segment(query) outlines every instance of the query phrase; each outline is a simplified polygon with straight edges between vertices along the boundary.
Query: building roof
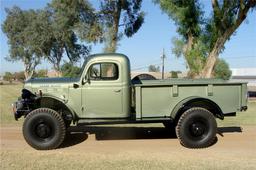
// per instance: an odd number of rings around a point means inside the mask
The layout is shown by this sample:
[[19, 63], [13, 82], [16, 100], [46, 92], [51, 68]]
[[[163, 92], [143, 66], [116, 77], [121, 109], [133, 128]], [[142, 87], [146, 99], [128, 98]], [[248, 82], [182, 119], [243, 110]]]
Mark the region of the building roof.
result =
[[233, 76], [232, 75], [232, 79], [249, 79], [250, 80], [251, 79], [256, 80], [256, 74], [255, 76], [253, 75], [249, 76], [245, 75], [243, 76], [244, 75], [235, 76], [237, 75]]
[[256, 76], [256, 68], [231, 68], [232, 72], [232, 76]]

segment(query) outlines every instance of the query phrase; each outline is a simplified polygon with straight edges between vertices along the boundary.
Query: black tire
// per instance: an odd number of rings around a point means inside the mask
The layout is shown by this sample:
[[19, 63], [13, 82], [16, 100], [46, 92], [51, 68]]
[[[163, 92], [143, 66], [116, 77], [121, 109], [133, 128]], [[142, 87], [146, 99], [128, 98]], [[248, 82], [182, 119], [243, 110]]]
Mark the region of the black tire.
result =
[[184, 112], [181, 116], [176, 127], [176, 134], [182, 145], [189, 148], [204, 148], [208, 147], [212, 145], [216, 137], [217, 128], [217, 124], [214, 115], [206, 109], [198, 107], [194, 107]]
[[65, 137], [66, 132], [65, 123], [60, 115], [55, 111], [51, 109], [45, 108], [40, 108], [31, 112], [27, 115], [25, 120], [23, 124], [23, 135], [27, 143], [34, 148], [38, 150], [48, 150], [57, 148], [63, 141]]

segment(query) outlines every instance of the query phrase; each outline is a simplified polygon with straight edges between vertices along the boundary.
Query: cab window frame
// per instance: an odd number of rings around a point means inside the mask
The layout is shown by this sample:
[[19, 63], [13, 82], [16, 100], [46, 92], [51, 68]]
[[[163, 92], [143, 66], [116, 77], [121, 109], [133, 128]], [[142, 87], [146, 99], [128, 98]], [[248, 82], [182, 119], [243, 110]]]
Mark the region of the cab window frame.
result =
[[[115, 81], [119, 79], [119, 67], [117, 63], [111, 62], [100, 62], [98, 63], [94, 63], [90, 66], [89, 71], [89, 79], [93, 81]], [[102, 65], [105, 65], [103, 64], [110, 65], [113, 67], [112, 72], [116, 71], [115, 72], [115, 75], [111, 76], [113, 77], [103, 76], [102, 74], [103, 70], [102, 69]], [[94, 66], [97, 66], [95, 65], [99, 65], [100, 69], [99, 72], [99, 76], [92, 76], [95, 75], [97, 74], [94, 74], [92, 70]]]

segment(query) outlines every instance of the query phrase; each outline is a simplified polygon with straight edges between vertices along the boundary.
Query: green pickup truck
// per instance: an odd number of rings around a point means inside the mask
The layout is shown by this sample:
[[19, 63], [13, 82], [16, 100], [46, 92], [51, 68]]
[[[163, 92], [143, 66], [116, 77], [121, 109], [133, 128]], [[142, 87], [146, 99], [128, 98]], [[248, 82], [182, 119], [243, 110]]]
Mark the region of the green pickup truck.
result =
[[156, 80], [141, 80], [138, 78], [131, 80], [130, 75], [130, 65], [128, 57], [122, 54], [97, 54], [87, 58], [81, 70], [80, 76], [76, 78], [33, 78], [25, 82], [21, 97], [13, 105], [14, 116], [16, 120], [24, 115], [23, 134], [26, 142], [35, 149], [44, 150], [57, 148], [63, 141], [65, 137], [66, 131], [73, 121], [73, 126], [88, 125], [111, 124], [146, 123], [163, 123], [165, 127], [175, 132], [181, 144], [186, 147], [191, 148], [202, 148], [210, 146], [216, 138], [217, 126], [215, 118], [224, 119], [225, 116], [235, 116], [237, 111], [245, 111], [247, 108], [247, 84], [243, 83], [212, 79], [202, 79], [198, 80], [184, 79]]

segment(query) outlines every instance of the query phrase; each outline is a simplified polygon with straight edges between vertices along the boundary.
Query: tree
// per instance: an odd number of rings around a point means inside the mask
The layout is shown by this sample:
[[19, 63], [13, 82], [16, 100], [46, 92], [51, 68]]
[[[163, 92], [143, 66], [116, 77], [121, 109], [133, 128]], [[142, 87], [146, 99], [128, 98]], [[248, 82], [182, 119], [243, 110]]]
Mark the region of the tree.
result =
[[[42, 25], [45, 25], [46, 29], [44, 29], [45, 35], [41, 38], [43, 46], [41, 47], [42, 51], [46, 57], [53, 65], [54, 70], [60, 75], [61, 69], [60, 64], [65, 52], [71, 63], [72, 62], [77, 62], [81, 58], [85, 58], [89, 54], [90, 48], [87, 46], [78, 43], [78, 38], [77, 34], [79, 34], [81, 39], [88, 42], [95, 41], [100, 37], [99, 28], [96, 23], [97, 19], [94, 13], [94, 10], [89, 3], [85, 0], [78, 1], [58, 0], [53, 0], [48, 6], [45, 11], [45, 15], [48, 17]], [[92, 29], [90, 32], [90, 27]]]
[[140, 28], [144, 21], [144, 12], [140, 12], [141, 6], [141, 4], [142, 0], [102, 0], [101, 2], [100, 11], [100, 15], [103, 26], [103, 30], [105, 33], [104, 39], [105, 43], [105, 47], [104, 51], [107, 52], [115, 52], [117, 48], [117, 44], [120, 39], [121, 39], [123, 35], [130, 37], [134, 35]]
[[75, 77], [79, 76], [81, 70], [82, 69], [78, 67], [73, 65], [73, 64], [69, 62], [65, 62], [61, 67], [62, 75], [65, 77]]
[[10, 72], [5, 72], [4, 77], [3, 75], [3, 80], [8, 81], [14, 80], [13, 79], [14, 77], [12, 73]]
[[[21, 72], [16, 72], [14, 73], [14, 77], [17, 81], [24, 82], [26, 78], [25, 79], [24, 71], [19, 71]], [[35, 73], [35, 72], [34, 71], [34, 73]]]
[[238, 1], [234, 0], [230, 1], [224, 1], [222, 5], [216, 0], [212, 0], [213, 14], [212, 18], [209, 21], [207, 27], [207, 31], [206, 38], [210, 38], [210, 41], [208, 41], [208, 44], [210, 51], [208, 54], [207, 60], [204, 68], [202, 71], [202, 76], [206, 77], [210, 77], [211, 75], [219, 54], [223, 51], [225, 43], [229, 40], [232, 35], [238, 28], [246, 18], [247, 14], [249, 10], [256, 7], [256, 0], [242, 0]]
[[150, 65], [148, 69], [149, 72], [160, 72], [160, 67], [159, 66], [151, 65]]
[[30, 21], [35, 19], [37, 11], [32, 10], [26, 11], [21, 10], [20, 8], [15, 6], [11, 9], [6, 9], [7, 16], [2, 26], [2, 30], [6, 35], [8, 39], [8, 43], [10, 47], [9, 52], [9, 56], [5, 58], [10, 62], [22, 61], [24, 65], [24, 70], [25, 78], [28, 79], [32, 76], [34, 71], [36, 67], [40, 62], [40, 58], [43, 56], [34, 48], [31, 48], [30, 43], [29, 45], [30, 32], [28, 31], [30, 26]]
[[11, 83], [12, 83], [13, 78], [14, 80], [14, 75], [10, 72], [5, 72], [4, 77], [3, 75], [3, 80], [8, 81]]
[[102, 32], [98, 22], [99, 20], [93, 9], [87, 0], [72, 1], [64, 0], [53, 0], [45, 9], [39, 10], [22, 10], [18, 7], [14, 7], [6, 10], [7, 14], [7, 18], [2, 26], [3, 32], [7, 35], [10, 46], [10, 55], [7, 59], [14, 62], [19, 60], [23, 62], [25, 66], [25, 71], [24, 71], [26, 79], [30, 78], [42, 58], [46, 58], [53, 66], [54, 70], [60, 75], [61, 70], [60, 66], [62, 60], [65, 55], [69, 58], [70, 62], [76, 62], [81, 58], [85, 58], [89, 53], [90, 47], [80, 43], [78, 41], [95, 42], [101, 39]]
[[213, 70], [219, 55], [224, 49], [225, 44], [231, 37], [245, 19], [249, 10], [255, 8], [256, 4], [256, 0], [243, 0], [239, 1], [235, 0], [225, 0], [220, 2], [217, 0], [212, 0], [213, 13], [207, 19], [204, 15], [204, 12], [202, 11], [200, 1], [196, 0], [179, 0], [175, 1], [163, 0], [154, 0], [154, 2], [160, 4], [161, 9], [168, 14], [170, 18], [172, 18], [177, 26], [177, 31], [181, 37], [173, 40], [175, 46], [173, 52], [178, 56], [182, 55], [186, 58], [188, 69], [189, 67], [191, 77], [203, 77], [208, 78], [212, 76]]

